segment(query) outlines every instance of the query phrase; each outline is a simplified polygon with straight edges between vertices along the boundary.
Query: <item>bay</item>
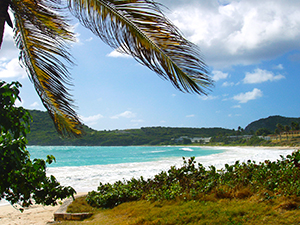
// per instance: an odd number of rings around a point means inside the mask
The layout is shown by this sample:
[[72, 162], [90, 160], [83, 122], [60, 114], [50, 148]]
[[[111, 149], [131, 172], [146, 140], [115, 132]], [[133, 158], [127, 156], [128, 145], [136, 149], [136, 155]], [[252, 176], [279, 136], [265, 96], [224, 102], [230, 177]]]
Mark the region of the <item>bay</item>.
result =
[[28, 146], [28, 150], [31, 154], [31, 158], [39, 158], [46, 159], [46, 155], [54, 155], [56, 159], [56, 163], [49, 165], [49, 167], [78, 166], [102, 165], [126, 163], [143, 162], [158, 161], [158, 160], [174, 158], [206, 156], [213, 154], [218, 154], [224, 152], [224, 150], [218, 149], [213, 150], [208, 148], [198, 147], [167, 146], [121, 146], [115, 147], [93, 146]]

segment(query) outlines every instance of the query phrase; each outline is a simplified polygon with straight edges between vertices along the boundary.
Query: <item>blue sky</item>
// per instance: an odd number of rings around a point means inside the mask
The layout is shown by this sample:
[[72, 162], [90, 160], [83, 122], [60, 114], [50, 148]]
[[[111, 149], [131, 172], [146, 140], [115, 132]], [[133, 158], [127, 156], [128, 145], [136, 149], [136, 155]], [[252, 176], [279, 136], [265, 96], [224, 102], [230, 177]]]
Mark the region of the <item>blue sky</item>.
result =
[[[181, 127], [221, 127], [235, 129], [239, 126], [243, 128], [253, 121], [273, 115], [278, 115], [290, 117], [300, 117], [299, 93], [300, 75], [300, 17], [299, 13], [300, 1], [286, 0], [269, 1], [249, 0], [238, 1], [196, 0], [157, 0], [166, 6], [165, 13], [182, 32], [186, 38], [198, 45], [202, 51], [205, 61], [208, 65], [215, 84], [208, 96], [181, 93], [168, 82], [160, 78], [147, 68], [140, 65], [133, 59], [119, 54], [105, 44], [85, 28], [74, 22], [78, 41], [71, 47], [71, 52], [77, 65], [70, 70], [74, 85], [71, 92], [77, 106], [77, 111], [84, 123], [97, 130], [108, 130], [134, 128], [150, 126]], [[23, 86], [21, 93], [22, 102], [18, 104], [26, 108], [33, 109], [45, 110], [25, 72], [18, 64], [18, 52], [14, 46], [12, 38], [12, 31], [6, 26], [4, 41], [0, 54], [0, 79], [7, 81], [17, 80], [21, 82]]]

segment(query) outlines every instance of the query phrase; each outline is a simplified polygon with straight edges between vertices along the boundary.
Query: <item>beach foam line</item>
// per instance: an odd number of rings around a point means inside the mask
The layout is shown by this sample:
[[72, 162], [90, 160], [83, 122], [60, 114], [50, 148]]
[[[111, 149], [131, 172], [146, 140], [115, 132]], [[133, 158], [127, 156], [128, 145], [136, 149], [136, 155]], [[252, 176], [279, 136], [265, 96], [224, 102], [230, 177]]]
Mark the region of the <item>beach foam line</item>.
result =
[[193, 152], [194, 150], [190, 148], [181, 148], [180, 150], [186, 151]]

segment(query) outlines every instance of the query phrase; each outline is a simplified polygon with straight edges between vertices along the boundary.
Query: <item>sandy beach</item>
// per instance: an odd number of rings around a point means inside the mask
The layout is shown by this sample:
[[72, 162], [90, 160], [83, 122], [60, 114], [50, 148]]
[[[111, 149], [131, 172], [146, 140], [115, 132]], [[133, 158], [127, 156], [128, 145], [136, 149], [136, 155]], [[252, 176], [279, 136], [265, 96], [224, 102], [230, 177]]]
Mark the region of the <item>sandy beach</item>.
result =
[[60, 206], [61, 205], [54, 206], [50, 206], [34, 205], [24, 210], [23, 214], [17, 209], [14, 208], [10, 205], [0, 206], [0, 224], [3, 225], [44, 225], [48, 223], [51, 224], [54, 220], [54, 213]]
[[[0, 206], [0, 224], [3, 225], [39, 225], [52, 224], [54, 221], [54, 213], [58, 210], [61, 205], [59, 204], [60, 205], [53, 206], [33, 205], [25, 209], [22, 214], [18, 209], [17, 209], [10, 205], [8, 205]], [[80, 196], [87, 195], [87, 193], [86, 192], [76, 193], [75, 198]]]

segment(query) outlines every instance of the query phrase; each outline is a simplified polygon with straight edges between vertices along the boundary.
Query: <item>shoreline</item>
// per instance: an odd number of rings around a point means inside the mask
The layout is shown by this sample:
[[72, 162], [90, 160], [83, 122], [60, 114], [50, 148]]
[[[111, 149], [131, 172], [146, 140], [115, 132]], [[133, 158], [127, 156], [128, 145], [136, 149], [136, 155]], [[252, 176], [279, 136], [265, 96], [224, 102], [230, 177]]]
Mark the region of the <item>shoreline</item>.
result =
[[279, 149], [300, 149], [300, 146], [257, 146], [233, 145], [189, 145], [138, 145], [118, 146], [97, 146], [99, 145], [84, 146], [62, 145], [27, 145], [27, 147], [192, 147], [211, 148], [216, 148], [214, 147], [223, 148], [232, 148], [236, 147], [247, 148], [260, 148]]

